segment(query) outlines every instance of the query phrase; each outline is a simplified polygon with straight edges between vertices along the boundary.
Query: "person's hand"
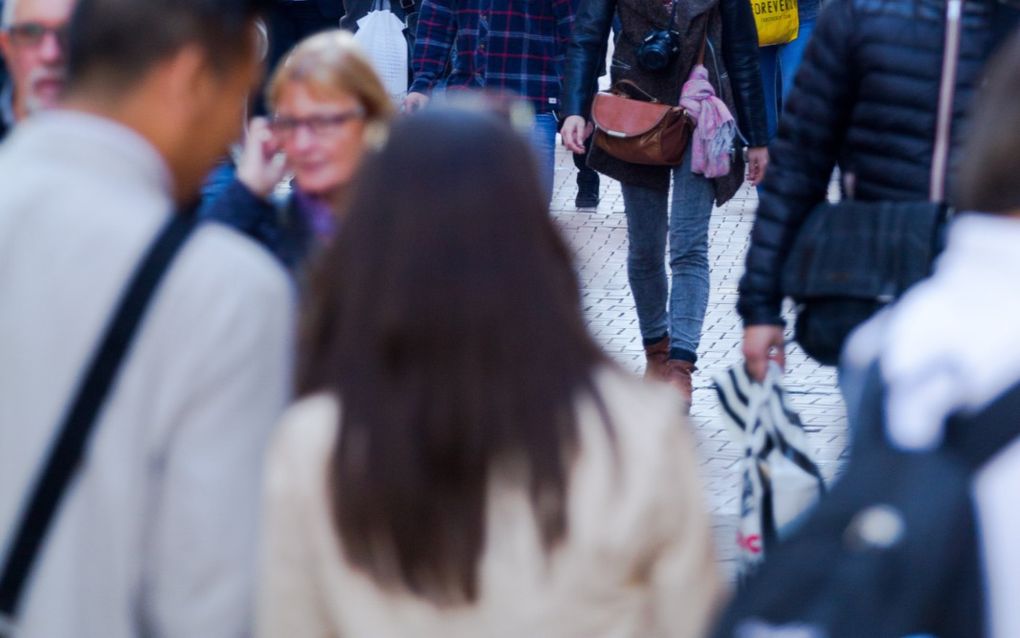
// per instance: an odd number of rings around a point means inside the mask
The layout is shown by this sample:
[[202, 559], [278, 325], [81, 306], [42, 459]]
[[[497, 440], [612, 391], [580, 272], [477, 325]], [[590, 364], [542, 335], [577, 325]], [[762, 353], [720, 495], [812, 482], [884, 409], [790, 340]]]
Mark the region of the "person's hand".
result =
[[428, 103], [430, 98], [425, 94], [417, 92], [410, 92], [404, 99], [402, 105], [402, 112], [407, 113], [413, 113], [425, 107]]
[[593, 130], [593, 125], [589, 123], [581, 116], [573, 115], [567, 117], [564, 121], [560, 131], [564, 147], [576, 154], [585, 154], [585, 141], [591, 134]]
[[776, 325], [751, 325], [744, 328], [743, 345], [743, 353], [745, 360], [745, 366], [751, 378], [759, 382], [764, 381], [768, 368], [768, 361], [775, 360], [781, 368], [785, 368], [785, 356], [783, 327]]
[[257, 117], [252, 119], [249, 125], [243, 150], [237, 164], [237, 179], [254, 194], [263, 198], [267, 197], [283, 178], [288, 168], [286, 157], [281, 151], [269, 127], [268, 119], [261, 117]]
[[767, 147], [755, 147], [747, 149], [747, 179], [753, 186], [758, 186], [764, 178], [769, 162], [769, 155]]

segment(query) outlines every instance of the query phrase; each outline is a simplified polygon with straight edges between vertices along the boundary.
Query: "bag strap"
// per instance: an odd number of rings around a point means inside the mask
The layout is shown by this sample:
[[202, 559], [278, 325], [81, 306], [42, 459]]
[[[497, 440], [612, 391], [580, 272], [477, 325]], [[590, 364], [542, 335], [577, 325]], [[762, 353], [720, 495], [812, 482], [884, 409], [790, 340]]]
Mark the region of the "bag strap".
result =
[[945, 40], [936, 124], [936, 136], [931, 168], [929, 198], [934, 203], [942, 203], [945, 199], [945, 184], [948, 171], [948, 158], [950, 143], [950, 135], [962, 26], [962, 12], [963, 0], [947, 0]]
[[13, 634], [15, 615], [28, 578], [63, 497], [80, 464], [98, 416], [116, 378], [118, 370], [140, 325], [146, 310], [170, 264], [198, 223], [193, 211], [175, 213], [162, 229], [133, 274], [104, 333], [60, 427], [23, 510], [0, 574], [0, 637]]
[[[1017, 383], [976, 414], [971, 415], [955, 412], [948, 417], [945, 427], [942, 449], [963, 460], [971, 472], [976, 472], [1001, 450], [1020, 437], [1020, 383]], [[874, 361], [866, 373], [860, 413], [860, 422], [849, 425], [858, 428], [857, 441], [874, 442], [880, 438], [883, 445], [890, 445], [885, 434], [886, 423], [885, 404], [886, 390], [881, 374], [879, 361]]]
[[945, 437], [945, 446], [963, 459], [972, 472], [978, 470], [1000, 451], [1020, 437], [1020, 382], [1002, 394], [990, 404], [974, 415], [955, 414], [947, 421]]

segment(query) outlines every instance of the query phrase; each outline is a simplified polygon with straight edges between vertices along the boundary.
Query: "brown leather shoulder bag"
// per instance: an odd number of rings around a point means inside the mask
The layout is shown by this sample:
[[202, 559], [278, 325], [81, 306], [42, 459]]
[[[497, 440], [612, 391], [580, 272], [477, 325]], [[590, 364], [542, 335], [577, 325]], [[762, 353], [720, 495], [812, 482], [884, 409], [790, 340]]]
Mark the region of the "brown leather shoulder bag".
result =
[[620, 81], [614, 85], [611, 91], [596, 93], [592, 108], [592, 119], [595, 125], [594, 142], [600, 149], [615, 158], [635, 164], [672, 166], [680, 165], [695, 124], [682, 107], [665, 105], [653, 98], [631, 81]]

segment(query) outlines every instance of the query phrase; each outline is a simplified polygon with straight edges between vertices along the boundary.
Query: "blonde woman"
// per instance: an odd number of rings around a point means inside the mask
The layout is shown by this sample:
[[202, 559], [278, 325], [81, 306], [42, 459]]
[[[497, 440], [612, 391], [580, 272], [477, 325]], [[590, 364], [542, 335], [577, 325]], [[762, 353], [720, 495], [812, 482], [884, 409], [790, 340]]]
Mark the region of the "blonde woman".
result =
[[[265, 246], [290, 270], [299, 270], [314, 249], [332, 237], [337, 227], [336, 203], [342, 199], [357, 169], [371, 130], [385, 125], [393, 114], [393, 105], [378, 77], [350, 34], [338, 30], [319, 33], [300, 42], [278, 67], [270, 81], [267, 95], [271, 118], [254, 118], [249, 127], [245, 147], [238, 162], [236, 180], [203, 211], [203, 216], [228, 224]], [[294, 177], [289, 195], [282, 200], [273, 198], [274, 189], [288, 172]]]

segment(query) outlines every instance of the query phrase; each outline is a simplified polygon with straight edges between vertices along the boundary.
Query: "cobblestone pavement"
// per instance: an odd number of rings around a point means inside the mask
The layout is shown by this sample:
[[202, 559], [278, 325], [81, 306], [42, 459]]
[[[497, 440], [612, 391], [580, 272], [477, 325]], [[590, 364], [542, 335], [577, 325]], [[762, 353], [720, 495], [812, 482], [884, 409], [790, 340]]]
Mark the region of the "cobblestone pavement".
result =
[[[735, 527], [737, 519], [739, 454], [722, 425], [710, 376], [740, 360], [742, 328], [735, 310], [738, 284], [757, 200], [754, 189], [745, 186], [735, 199], [713, 212], [710, 229], [711, 292], [696, 375], [692, 417], [697, 432], [707, 504], [715, 519], [719, 558], [729, 575], [735, 568]], [[574, 206], [576, 171], [568, 154], [559, 147], [552, 211], [575, 249], [582, 280], [585, 309], [592, 332], [610, 354], [626, 368], [640, 374], [645, 363], [633, 302], [626, 280], [626, 226], [619, 184], [602, 177], [602, 199], [597, 209], [577, 210]], [[808, 431], [808, 439], [827, 478], [832, 478], [845, 454], [845, 411], [832, 369], [817, 366], [793, 346], [787, 348], [787, 370], [785, 386]]]

